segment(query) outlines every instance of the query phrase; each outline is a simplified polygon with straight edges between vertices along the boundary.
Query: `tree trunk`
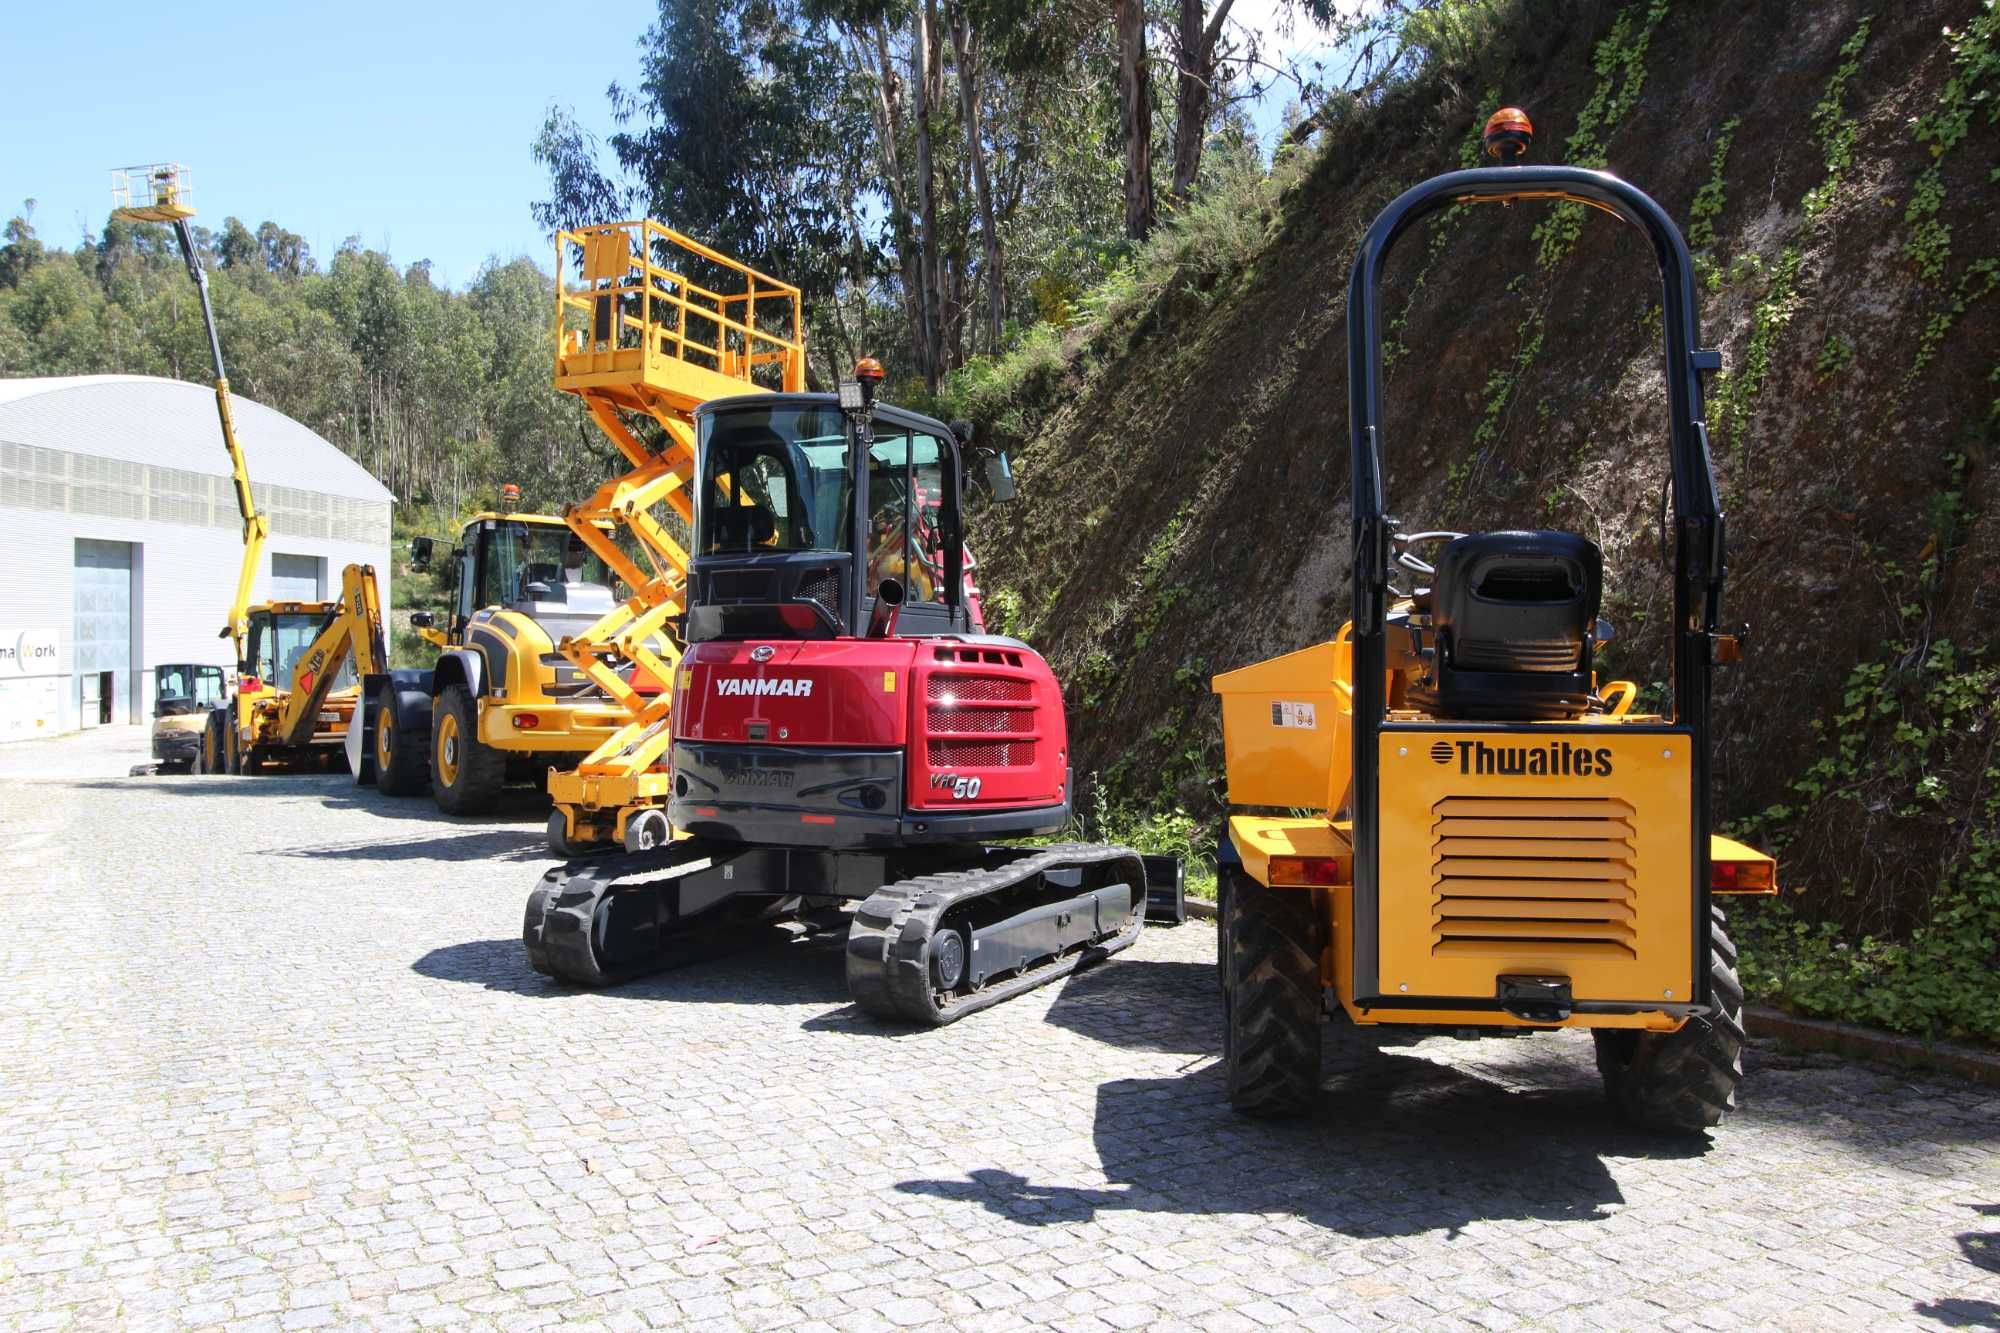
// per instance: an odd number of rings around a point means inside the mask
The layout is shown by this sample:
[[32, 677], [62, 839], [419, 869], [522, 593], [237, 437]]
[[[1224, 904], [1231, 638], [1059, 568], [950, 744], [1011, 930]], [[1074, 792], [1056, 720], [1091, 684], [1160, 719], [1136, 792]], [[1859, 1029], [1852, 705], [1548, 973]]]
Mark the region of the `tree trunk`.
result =
[[931, 69], [933, 62], [934, 0], [913, 6], [912, 22], [911, 81], [913, 85], [918, 184], [918, 222], [920, 235], [919, 298], [922, 335], [917, 356], [929, 393], [938, 391], [943, 371], [941, 279], [936, 223], [935, 184], [931, 119], [934, 109]]
[[1204, 20], [1202, 0], [1180, 0], [1180, 17], [1177, 32], [1176, 122], [1171, 196], [1177, 206], [1187, 201], [1197, 178], [1205, 139], [1217, 68], [1216, 54], [1224, 22], [1234, 0], [1218, 0], [1214, 13]]
[[962, 8], [955, 16], [953, 31], [955, 54], [968, 149], [977, 203], [980, 213], [988, 297], [989, 350], [997, 354], [1003, 341], [1005, 318], [1005, 293], [1002, 257], [987, 170], [981, 101], [972, 59], [972, 40]]
[[1151, 107], [1146, 47], [1146, 18], [1142, 0], [1115, 0], [1114, 19], [1119, 62], [1121, 127], [1125, 151], [1125, 228], [1129, 238], [1142, 241], [1150, 232], [1155, 214], [1151, 159]]
[[870, 104], [878, 129], [876, 145], [890, 201], [890, 229], [894, 236], [901, 279], [901, 294], [910, 335], [909, 341], [921, 371], [926, 345], [923, 299], [924, 277], [913, 233], [909, 191], [900, 154], [902, 124], [900, 95], [895, 86], [897, 76], [885, 25], [877, 21], [872, 28], [875, 60], [872, 67], [859, 40], [854, 43], [855, 62], [873, 80], [876, 96]]

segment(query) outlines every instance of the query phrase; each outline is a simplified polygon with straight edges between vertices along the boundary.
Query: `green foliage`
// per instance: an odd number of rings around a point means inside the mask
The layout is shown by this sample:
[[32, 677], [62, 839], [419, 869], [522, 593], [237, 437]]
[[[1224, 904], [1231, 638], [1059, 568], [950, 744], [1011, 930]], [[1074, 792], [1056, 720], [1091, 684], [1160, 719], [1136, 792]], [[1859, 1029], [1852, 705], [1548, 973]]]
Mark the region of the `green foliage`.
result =
[[1970, 264], [1954, 288], [1944, 309], [1933, 314], [1926, 322], [1909, 375], [1911, 379], [1931, 362], [1949, 330], [1971, 305], [2000, 287], [2000, 260], [1985, 257]]
[[1739, 467], [1748, 461], [1749, 440], [1747, 430], [1751, 405], [1770, 373], [1774, 348], [1800, 307], [1795, 291], [1803, 254], [1797, 246], [1785, 248], [1771, 274], [1765, 294], [1753, 308], [1750, 337], [1736, 367], [1719, 375], [1711, 414], [1717, 439], [1735, 445]]
[[1740, 117], [1732, 117], [1717, 128], [1710, 164], [1710, 175], [1697, 192], [1690, 206], [1690, 223], [1686, 239], [1691, 249], [1703, 249], [1713, 246], [1717, 237], [1714, 223], [1725, 207], [1725, 169], [1735, 133], [1740, 124]]
[[[1652, 36], [1669, 11], [1669, 0], [1651, 0], [1643, 16], [1634, 21], [1635, 9], [1622, 10], [1609, 33], [1596, 45], [1592, 63], [1599, 80], [1564, 145], [1562, 162], [1579, 167], [1602, 168], [1607, 164], [1607, 142], [1637, 102], [1646, 80], [1645, 59]], [[1533, 231], [1539, 263], [1545, 271], [1554, 269], [1570, 252], [1581, 235], [1585, 211], [1583, 205], [1564, 203], [1552, 207]]]
[[2000, 1044], [2000, 892], [2000, 761], [1993, 742], [2000, 723], [2000, 666], [1942, 640], [1924, 646], [1904, 641], [1852, 669], [1840, 708], [1823, 731], [1826, 747], [1791, 788], [1797, 805], [1776, 805], [1750, 824], [1779, 846], [1824, 829], [1847, 829], [1855, 852], [1866, 856], [1870, 843], [1890, 843], [1911, 859], [1895, 869], [1918, 880], [1916, 920], [1904, 932], [1866, 900], [1854, 877], [1832, 890], [1841, 900], [1829, 905], [1780, 899], [1743, 904], [1736, 917], [1745, 981], [1752, 994], [1789, 1007], [1934, 1039], [1969, 1037]]
[[1840, 374], [1851, 366], [1856, 351], [1852, 342], [1836, 334], [1829, 334], [1815, 363], [1815, 371], [1822, 379]]
[[1867, 42], [1872, 22], [1872, 16], [1864, 16], [1840, 51], [1842, 61], [1832, 76], [1812, 114], [1815, 135], [1821, 146], [1827, 173], [1822, 183], [1807, 194], [1803, 202], [1803, 210], [1808, 220], [1817, 217], [1832, 203], [1842, 177], [1851, 165], [1858, 124], [1845, 108], [1846, 86], [1860, 66], [1860, 55]]
[[1064, 354], [1062, 329], [1043, 322], [1026, 329], [1004, 356], [975, 358], [949, 376], [941, 389], [939, 403], [945, 418], [965, 418], [977, 422], [987, 438], [1010, 444], [1033, 437], [1045, 416], [1060, 401], [1056, 389], [1069, 370]]
[[1740, 117], [1732, 117], [1717, 128], [1709, 176], [1697, 192], [1691, 204], [1687, 241], [1695, 256], [1696, 275], [1711, 292], [1720, 290], [1720, 270], [1710, 253], [1717, 243], [1716, 222], [1725, 208], [1725, 169], [1735, 133], [1740, 124]]
[[1022, 598], [1017, 590], [1006, 588], [986, 594], [983, 600], [984, 619], [989, 633], [1012, 637], [1026, 637]]
[[1180, 806], [1149, 810], [1115, 801], [1106, 791], [1106, 785], [1093, 774], [1089, 781], [1091, 796], [1086, 808], [1078, 813], [1076, 835], [1085, 840], [1122, 844], [1148, 855], [1174, 855], [1183, 861], [1186, 890], [1190, 896], [1211, 901], [1215, 899], [1217, 842], [1215, 833]]
[[[1903, 218], [1909, 233], [1904, 250], [1926, 281], [1943, 281], [1951, 259], [1951, 228], [1940, 216], [1946, 193], [1943, 174], [1943, 159], [1968, 136], [1977, 110], [1984, 106], [1988, 125], [2000, 120], [2000, 100], [1989, 85], [2000, 72], [2000, 8], [1988, 0], [1964, 30], [1943, 29], [1955, 67], [1932, 109], [1913, 123], [1914, 137], [1928, 148], [1932, 161], [1915, 184]], [[1970, 305], [1991, 292], [2000, 279], [2000, 268], [1991, 257], [1974, 260], [1951, 288], [1944, 308], [1928, 318], [1906, 383], [1930, 363], [1947, 332]], [[1989, 176], [1989, 185], [2000, 176], [1998, 171]]]

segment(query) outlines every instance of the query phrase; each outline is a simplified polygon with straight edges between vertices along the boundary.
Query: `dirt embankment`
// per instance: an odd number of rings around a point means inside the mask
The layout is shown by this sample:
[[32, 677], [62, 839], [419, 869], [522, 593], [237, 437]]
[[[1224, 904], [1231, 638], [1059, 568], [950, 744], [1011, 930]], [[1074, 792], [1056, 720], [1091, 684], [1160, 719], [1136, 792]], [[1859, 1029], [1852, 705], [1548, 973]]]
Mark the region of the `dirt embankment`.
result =
[[[2000, 383], [2000, 295], [1992, 295], [2000, 238], [1992, 213], [1996, 129], [1979, 103], [1940, 155], [1935, 131], [1969, 77], [1944, 28], [1962, 29], [1982, 8], [1972, 0], [1719, 7], [1651, 2], [1625, 8], [1525, 3], [1522, 28], [1476, 69], [1436, 72], [1380, 108], [1348, 117], [1285, 200], [1255, 261], [1213, 282], [1174, 283], [1137, 314], [1071, 338], [1066, 374], [1037, 388], [1039, 425], [1015, 450], [1026, 503], [987, 511], [977, 535], [987, 585], [1019, 597], [1019, 626], [1049, 653], [1069, 689], [1077, 765], [1132, 802], [1219, 811], [1221, 754], [1209, 674], [1328, 637], [1347, 611], [1345, 282], [1357, 235], [1382, 204], [1420, 178], [1461, 165], [1491, 105], [1518, 103], [1534, 116], [1537, 160], [1607, 166], [1653, 194], [1689, 233], [1702, 272], [1701, 326], [1728, 368], [1708, 399], [1732, 551], [1727, 613], [1754, 626], [1754, 654], [1719, 679], [1719, 810], [1736, 818], [1783, 800], [1828, 742], [1815, 728], [1838, 710], [1858, 663], [1922, 659], [1937, 642], [1991, 649], [2000, 617], [2000, 560], [1989, 459]], [[1621, 632], [1608, 665], [1643, 684], [1663, 680], [1667, 592], [1654, 532], [1666, 457], [1656, 270], [1644, 239], [1610, 219], [1524, 207], [1461, 210], [1404, 240], [1390, 268], [1386, 441], [1390, 510], [1415, 528], [1555, 527], [1584, 533], [1605, 548], [1607, 613]]]

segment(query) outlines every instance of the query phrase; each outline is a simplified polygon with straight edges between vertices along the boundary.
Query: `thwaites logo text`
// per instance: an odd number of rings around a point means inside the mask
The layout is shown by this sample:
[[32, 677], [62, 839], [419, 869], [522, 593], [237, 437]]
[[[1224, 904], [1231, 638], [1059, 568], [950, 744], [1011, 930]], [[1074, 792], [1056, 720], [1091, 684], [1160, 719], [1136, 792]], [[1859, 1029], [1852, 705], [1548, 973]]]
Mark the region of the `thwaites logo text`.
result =
[[1460, 774], [1471, 776], [1605, 777], [1613, 773], [1613, 756], [1610, 748], [1573, 745], [1566, 741], [1534, 746], [1490, 745], [1482, 741], [1466, 739], [1451, 743], [1441, 741], [1431, 746], [1431, 759], [1443, 766], [1456, 760]]
[[788, 677], [772, 678], [716, 678], [715, 691], [718, 696], [792, 697], [801, 698], [811, 697], [814, 682], [809, 678]]

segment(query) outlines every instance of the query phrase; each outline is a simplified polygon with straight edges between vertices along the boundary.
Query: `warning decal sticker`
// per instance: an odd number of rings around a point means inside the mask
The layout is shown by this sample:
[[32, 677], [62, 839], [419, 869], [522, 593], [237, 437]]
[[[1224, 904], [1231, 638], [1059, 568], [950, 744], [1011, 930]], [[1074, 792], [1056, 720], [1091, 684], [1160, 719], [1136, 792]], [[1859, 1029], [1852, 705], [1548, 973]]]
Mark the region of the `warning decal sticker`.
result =
[[1273, 726], [1285, 728], [1316, 729], [1316, 721], [1314, 705], [1308, 702], [1273, 701], [1271, 705], [1271, 721]]

